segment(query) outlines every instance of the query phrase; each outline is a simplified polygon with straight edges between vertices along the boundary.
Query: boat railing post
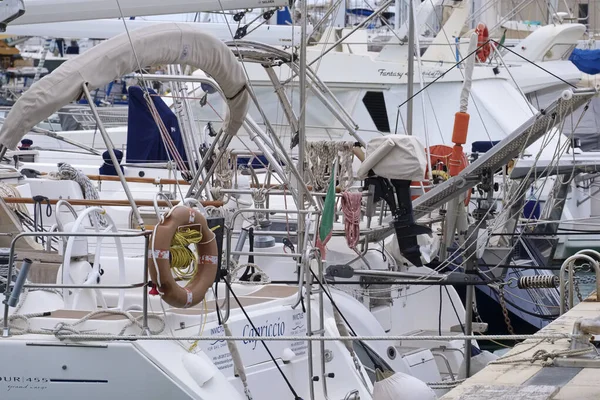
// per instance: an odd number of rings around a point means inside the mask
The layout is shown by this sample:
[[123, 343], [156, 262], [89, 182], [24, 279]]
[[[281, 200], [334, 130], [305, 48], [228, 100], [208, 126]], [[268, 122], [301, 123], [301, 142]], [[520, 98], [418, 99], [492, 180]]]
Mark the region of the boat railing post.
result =
[[591, 264], [594, 269], [595, 274], [596, 292], [596, 302], [600, 301], [600, 263], [600, 252], [592, 249], [585, 249], [577, 252], [576, 254], [587, 255], [593, 257], [597, 262]]
[[600, 277], [600, 266], [597, 260], [586, 254], [584, 254], [585, 252], [589, 253], [593, 251], [582, 250], [584, 251], [579, 252], [574, 255], [567, 258], [561, 266], [559, 274], [559, 290], [560, 296], [559, 315], [565, 314], [566, 288], [565, 289], [566, 284], [564, 275], [566, 271], [569, 273], [569, 309], [573, 307], [574, 275], [575, 272], [574, 267], [574, 262], [577, 260], [584, 260], [589, 262], [594, 269], [596, 276], [596, 283], [597, 297], [600, 292], [600, 282], [597, 277]]
[[[304, 265], [304, 281], [306, 303], [305, 306], [307, 318], [306, 321], [306, 326], [307, 330], [306, 334], [308, 337], [312, 337], [312, 309], [311, 305], [312, 289], [312, 283], [313, 277], [311, 273], [310, 255], [303, 258], [302, 262]], [[308, 362], [309, 390], [311, 400], [315, 398], [314, 394], [315, 390], [314, 385], [315, 378], [314, 374], [313, 343], [310, 339], [307, 344]]]
[[[48, 238], [48, 239], [46, 242], [45, 251], [50, 252], [52, 249], [52, 238]], [[58, 230], [58, 224], [56, 223], [52, 225], [48, 231], [51, 232], [59, 231]]]
[[15, 246], [16, 242], [23, 234], [19, 234], [12, 240], [9, 252], [9, 264], [7, 270], [6, 282], [5, 293], [4, 305], [3, 322], [3, 330], [2, 337], [10, 337], [9, 318], [9, 300], [11, 292], [12, 272], [13, 271], [14, 257]]
[[[314, 260], [316, 260], [318, 269], [317, 273], [320, 284], [319, 295], [319, 326], [318, 328], [319, 336], [323, 337], [325, 333], [324, 318], [324, 271], [322, 258], [317, 248], [312, 250]], [[319, 341], [320, 351], [321, 377], [324, 395], [326, 399], [328, 398], [327, 379], [329, 376], [326, 372], [325, 345], [325, 341]]]
[[144, 284], [142, 288], [143, 293], [142, 294], [143, 299], [142, 310], [142, 334], [149, 336], [150, 332], [148, 325], [148, 273], [149, 261], [148, 263], [149, 243], [150, 236], [145, 234], [144, 240], [145, 252], [144, 263], [143, 280]]

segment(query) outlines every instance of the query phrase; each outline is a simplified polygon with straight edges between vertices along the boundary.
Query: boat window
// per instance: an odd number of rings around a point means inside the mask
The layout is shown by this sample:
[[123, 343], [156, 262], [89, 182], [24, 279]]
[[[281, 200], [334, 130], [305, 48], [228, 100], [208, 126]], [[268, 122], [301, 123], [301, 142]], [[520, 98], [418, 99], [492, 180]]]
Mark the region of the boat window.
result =
[[587, 20], [589, 15], [589, 5], [587, 4], [582, 3], [578, 5], [578, 18], [580, 21], [581, 23], [581, 20]]
[[562, 43], [557, 43], [552, 46], [545, 54], [542, 61], [567, 60], [576, 46], [576, 44]]
[[376, 127], [380, 132], [390, 133], [390, 128], [386, 106], [384, 97], [383, 92], [367, 91], [362, 101], [370, 115]]
[[393, 370], [385, 360], [384, 360], [364, 342], [355, 340], [356, 341], [352, 341], [354, 350], [357, 356], [363, 365], [372, 383], [375, 383], [375, 369], [378, 368], [384, 372], [389, 371], [393, 372]]

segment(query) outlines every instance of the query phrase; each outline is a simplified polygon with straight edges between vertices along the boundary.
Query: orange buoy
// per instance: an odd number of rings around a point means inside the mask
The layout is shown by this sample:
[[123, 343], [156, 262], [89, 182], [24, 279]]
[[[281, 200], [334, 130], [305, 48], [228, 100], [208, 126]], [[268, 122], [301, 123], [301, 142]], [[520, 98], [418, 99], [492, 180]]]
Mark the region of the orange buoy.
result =
[[454, 128], [453, 126], [452, 142], [458, 145], [462, 145], [466, 144], [467, 140], [467, 136], [470, 117], [469, 113], [457, 112], [455, 115]]

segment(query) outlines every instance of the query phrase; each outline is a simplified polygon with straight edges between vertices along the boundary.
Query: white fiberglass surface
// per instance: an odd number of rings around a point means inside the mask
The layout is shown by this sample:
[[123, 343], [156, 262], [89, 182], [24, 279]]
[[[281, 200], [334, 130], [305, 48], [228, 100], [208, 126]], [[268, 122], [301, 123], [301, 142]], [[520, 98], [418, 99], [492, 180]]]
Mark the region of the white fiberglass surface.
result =
[[[347, 131], [342, 125], [314, 94], [307, 90], [306, 124], [307, 134], [311, 140], [340, 140], [347, 136]], [[262, 112], [284, 144], [288, 146], [291, 136], [291, 131], [288, 120], [281, 104], [273, 92], [273, 86], [254, 85], [253, 89], [257, 97]], [[218, 93], [207, 96], [207, 105], [201, 106], [198, 101], [192, 102], [192, 108], [195, 118], [198, 122], [200, 127], [204, 127], [210, 121], [213, 127], [217, 132], [221, 124], [220, 120], [225, 114], [225, 105]], [[348, 113], [352, 113], [359, 101], [359, 97], [362, 91], [355, 89], [331, 89], [337, 99], [345, 108]], [[297, 87], [285, 91], [296, 116], [299, 116], [299, 93]], [[249, 114], [264, 130], [264, 120], [263, 115], [254, 104], [250, 105]], [[243, 138], [245, 142], [249, 143], [245, 129], [242, 128], [238, 133], [238, 137]]]
[[[500, 140], [504, 138], [530, 118], [537, 110], [529, 105], [519, 92], [506, 81], [498, 79], [473, 81], [468, 108], [470, 119], [466, 150], [470, 151], [470, 143], [475, 141]], [[426, 132], [429, 136], [429, 145], [440, 144], [452, 145], [452, 134], [455, 113], [459, 111], [459, 100], [462, 83], [439, 83], [431, 86], [413, 99], [413, 135], [419, 137], [425, 146]], [[406, 99], [406, 94], [401, 86], [401, 90], [392, 90], [385, 93], [388, 115], [393, 133], [395, 129], [397, 116], [397, 105], [403, 103]], [[398, 118], [398, 133], [405, 133], [406, 115], [406, 104], [400, 108], [400, 118]], [[425, 108], [425, 113], [423, 113], [423, 99]], [[420, 88], [416, 87], [415, 92]]]

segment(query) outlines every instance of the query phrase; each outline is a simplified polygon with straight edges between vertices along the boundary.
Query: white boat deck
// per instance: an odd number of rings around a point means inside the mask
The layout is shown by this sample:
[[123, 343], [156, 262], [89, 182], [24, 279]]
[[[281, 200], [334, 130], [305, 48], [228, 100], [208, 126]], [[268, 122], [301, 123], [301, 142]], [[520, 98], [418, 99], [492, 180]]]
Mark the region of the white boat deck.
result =
[[[528, 360], [524, 360], [515, 363], [507, 364], [491, 364], [442, 397], [442, 400], [561, 400], [600, 400], [600, 368], [542, 366], [539, 360], [533, 363]], [[538, 332], [539, 335], [566, 334], [572, 333], [574, 323], [579, 317], [592, 318], [600, 315], [600, 302], [596, 302], [596, 297], [593, 295]], [[556, 340], [552, 344], [549, 340], [533, 346], [541, 340], [532, 338], [517, 345], [503, 357], [514, 354], [510, 359], [518, 360], [529, 359], [539, 350], [544, 350], [548, 352], [569, 350], [569, 339]]]

